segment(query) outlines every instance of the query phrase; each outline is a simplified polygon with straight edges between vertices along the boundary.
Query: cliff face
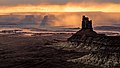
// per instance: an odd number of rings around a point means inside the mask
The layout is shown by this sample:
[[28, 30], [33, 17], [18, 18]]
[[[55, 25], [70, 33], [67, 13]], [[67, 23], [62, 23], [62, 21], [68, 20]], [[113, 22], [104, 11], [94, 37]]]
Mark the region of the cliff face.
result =
[[105, 67], [112, 67], [110, 66], [114, 67], [120, 64], [120, 36], [107, 36], [104, 34], [98, 34], [94, 31], [93, 30], [92, 25], [92, 21], [89, 21], [88, 17], [83, 16], [82, 27], [82, 29], [81, 30], [77, 32], [69, 38], [68, 37], [68, 42], [72, 42], [70, 43], [73, 44], [74, 46], [74, 44], [78, 46], [76, 47], [80, 47], [80, 49], [84, 48], [85, 49], [91, 52], [89, 53], [91, 54], [75, 59], [71, 60], [67, 60], [69, 61], [78, 62], [88, 64], [100, 66]]

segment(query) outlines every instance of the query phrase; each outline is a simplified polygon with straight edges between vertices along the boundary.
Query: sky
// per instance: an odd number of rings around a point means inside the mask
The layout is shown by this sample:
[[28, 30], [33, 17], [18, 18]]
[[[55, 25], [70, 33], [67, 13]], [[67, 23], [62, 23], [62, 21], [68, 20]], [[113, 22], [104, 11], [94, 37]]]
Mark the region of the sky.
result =
[[11, 5], [15, 5], [28, 4], [38, 4], [43, 3], [56, 4], [65, 4], [71, 2], [77, 3], [86, 2], [91, 2], [104, 3], [112, 3], [119, 4], [120, 2], [120, 0], [0, 0], [0, 5], [5, 5], [3, 6]]
[[92, 11], [90, 12], [94, 11], [109, 12], [120, 12], [120, 8], [119, 10], [120, 4], [120, 0], [0, 0], [0, 13], [5, 13], [20, 12], [87, 12]]
[[[120, 19], [120, 15], [117, 15], [120, 14], [120, 8], [119, 10], [120, 6], [120, 0], [0, 0], [0, 13], [1, 15], [6, 14], [20, 12], [47, 12], [45, 13], [49, 12], [53, 12], [53, 15], [57, 16], [54, 21], [54, 25], [61, 26], [73, 26], [78, 27], [80, 24], [81, 18], [79, 17], [83, 15], [83, 14], [79, 15], [80, 14], [76, 14], [70, 15], [72, 14], [66, 15], [65, 11], [66, 12], [99, 12], [101, 13], [84, 14], [86, 15], [88, 16], [93, 20], [94, 24], [101, 25], [106, 25], [119, 24]], [[114, 14], [106, 14], [109, 12], [114, 12]], [[62, 12], [64, 13], [57, 14], [54, 12]], [[115, 13], [119, 13], [117, 14]]]

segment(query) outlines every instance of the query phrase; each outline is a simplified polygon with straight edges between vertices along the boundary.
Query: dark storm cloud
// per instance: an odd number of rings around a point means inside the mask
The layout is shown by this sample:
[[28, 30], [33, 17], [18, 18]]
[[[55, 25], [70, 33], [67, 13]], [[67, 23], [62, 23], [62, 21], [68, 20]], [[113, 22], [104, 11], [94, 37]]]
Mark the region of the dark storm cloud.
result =
[[78, 2], [76, 3], [83, 2], [96, 2], [100, 3], [98, 2], [103, 3], [108, 3], [106, 2], [111, 3], [120, 3], [120, 0], [0, 0], [0, 5], [14, 5], [27, 4], [35, 4], [44, 3], [57, 4], [64, 4], [70, 2]]

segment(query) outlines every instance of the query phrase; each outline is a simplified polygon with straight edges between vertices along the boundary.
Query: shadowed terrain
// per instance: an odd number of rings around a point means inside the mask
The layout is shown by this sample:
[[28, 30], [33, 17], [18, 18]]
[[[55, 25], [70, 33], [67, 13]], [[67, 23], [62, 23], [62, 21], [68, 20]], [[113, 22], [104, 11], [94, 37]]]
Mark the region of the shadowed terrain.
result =
[[[77, 52], [73, 50], [74, 51], [67, 50], [57, 49], [53, 47], [49, 47], [49, 45], [51, 45], [57, 41], [55, 41], [56, 37], [58, 39], [66, 39], [65, 36], [70, 36], [68, 35], [62, 35], [62, 36], [59, 34], [54, 34], [56, 35], [48, 36], [41, 36], [25, 37], [20, 37], [16, 35], [0, 35], [0, 68], [92, 68], [95, 66], [87, 65], [79, 63], [66, 62], [66, 60], [71, 59], [77, 58], [87, 54], [89, 53], [81, 52]], [[58, 40], [57, 42], [59, 42]]]

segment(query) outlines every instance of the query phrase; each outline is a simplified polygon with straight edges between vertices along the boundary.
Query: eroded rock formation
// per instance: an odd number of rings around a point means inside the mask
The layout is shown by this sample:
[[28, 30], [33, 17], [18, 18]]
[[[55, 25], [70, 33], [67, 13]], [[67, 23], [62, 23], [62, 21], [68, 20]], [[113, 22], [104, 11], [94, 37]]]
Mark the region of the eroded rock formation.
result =
[[83, 47], [90, 51], [90, 54], [76, 59], [68, 60], [69, 61], [75, 62], [79, 62], [81, 63], [95, 65], [105, 67], [114, 67], [120, 65], [120, 36], [107, 36], [104, 34], [98, 34], [93, 30], [92, 25], [92, 21], [88, 19], [90, 18], [83, 16], [82, 23], [82, 28], [81, 30], [77, 32], [69, 38], [68, 39], [69, 42], [74, 45], [75, 44], [82, 49]]

